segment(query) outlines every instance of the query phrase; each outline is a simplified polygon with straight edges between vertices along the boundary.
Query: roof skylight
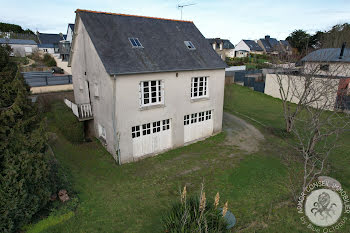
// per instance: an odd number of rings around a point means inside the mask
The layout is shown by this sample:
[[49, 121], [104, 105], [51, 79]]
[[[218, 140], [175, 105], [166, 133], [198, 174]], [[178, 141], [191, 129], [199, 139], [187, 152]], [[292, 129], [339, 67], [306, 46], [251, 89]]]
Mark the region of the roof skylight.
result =
[[129, 38], [130, 43], [131, 43], [133, 48], [143, 48], [143, 47], [140, 42], [138, 38]]
[[194, 45], [193, 45], [191, 41], [184, 41], [185, 44], [187, 48], [191, 50], [195, 50], [196, 49]]

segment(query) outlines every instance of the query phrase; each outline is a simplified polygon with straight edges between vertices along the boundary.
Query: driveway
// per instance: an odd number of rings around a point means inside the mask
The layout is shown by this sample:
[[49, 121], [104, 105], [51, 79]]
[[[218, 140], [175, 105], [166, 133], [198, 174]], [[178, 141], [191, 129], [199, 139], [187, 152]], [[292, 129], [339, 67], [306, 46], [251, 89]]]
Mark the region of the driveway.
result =
[[242, 119], [229, 113], [224, 112], [223, 117], [223, 128], [227, 135], [225, 143], [227, 145], [231, 145], [235, 146], [239, 149], [248, 153], [253, 153], [258, 151], [260, 142], [264, 140], [264, 137], [262, 133], [252, 125], [248, 123]]

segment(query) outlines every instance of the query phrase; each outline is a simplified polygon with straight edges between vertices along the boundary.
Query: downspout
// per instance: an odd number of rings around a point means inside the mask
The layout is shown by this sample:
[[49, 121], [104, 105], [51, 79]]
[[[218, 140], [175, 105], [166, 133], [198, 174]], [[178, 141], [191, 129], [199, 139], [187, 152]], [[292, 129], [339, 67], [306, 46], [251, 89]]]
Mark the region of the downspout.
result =
[[116, 128], [117, 128], [116, 125], [116, 75], [114, 75], [112, 81], [113, 79], [113, 105], [112, 118], [112, 122], [114, 138], [114, 148], [116, 153], [118, 164], [119, 165], [121, 165], [120, 151], [119, 146], [119, 141], [118, 134]]

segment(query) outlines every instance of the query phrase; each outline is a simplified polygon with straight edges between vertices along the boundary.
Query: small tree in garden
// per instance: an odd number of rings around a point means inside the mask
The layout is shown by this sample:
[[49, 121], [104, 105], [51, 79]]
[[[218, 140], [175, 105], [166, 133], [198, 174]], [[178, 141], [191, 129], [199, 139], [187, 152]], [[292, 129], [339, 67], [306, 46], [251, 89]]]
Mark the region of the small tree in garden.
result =
[[222, 232], [228, 232], [227, 227], [228, 224], [225, 219], [228, 209], [228, 203], [226, 202], [223, 208], [219, 208], [220, 195], [217, 193], [213, 202], [212, 199], [207, 199], [207, 198], [202, 185], [201, 193], [200, 193], [199, 197], [187, 197], [187, 191], [185, 186], [181, 195], [180, 202], [173, 204], [170, 210], [167, 214], [162, 220], [165, 233], [166, 232], [181, 233], [194, 232], [200, 232], [198, 233], [207, 232], [217, 233]]

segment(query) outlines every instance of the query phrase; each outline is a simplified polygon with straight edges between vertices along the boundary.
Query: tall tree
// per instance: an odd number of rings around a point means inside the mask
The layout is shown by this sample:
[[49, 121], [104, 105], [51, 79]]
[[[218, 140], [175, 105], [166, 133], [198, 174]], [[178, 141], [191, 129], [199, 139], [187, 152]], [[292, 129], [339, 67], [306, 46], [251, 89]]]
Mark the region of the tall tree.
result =
[[45, 155], [47, 138], [44, 125], [35, 105], [32, 104], [28, 98], [29, 94], [29, 89], [20, 73], [16, 70], [16, 65], [11, 63], [8, 59], [8, 53], [5, 48], [0, 46], [0, 52], [1, 56], [5, 56], [0, 59], [0, 133], [0, 232], [15, 232], [24, 224], [28, 223], [33, 215], [39, 211], [47, 202], [51, 193], [49, 179], [50, 169], [49, 164]]
[[300, 54], [303, 50], [304, 51], [309, 48], [310, 34], [303, 30], [296, 30], [292, 32], [286, 39], [290, 44], [292, 47], [297, 49]]

